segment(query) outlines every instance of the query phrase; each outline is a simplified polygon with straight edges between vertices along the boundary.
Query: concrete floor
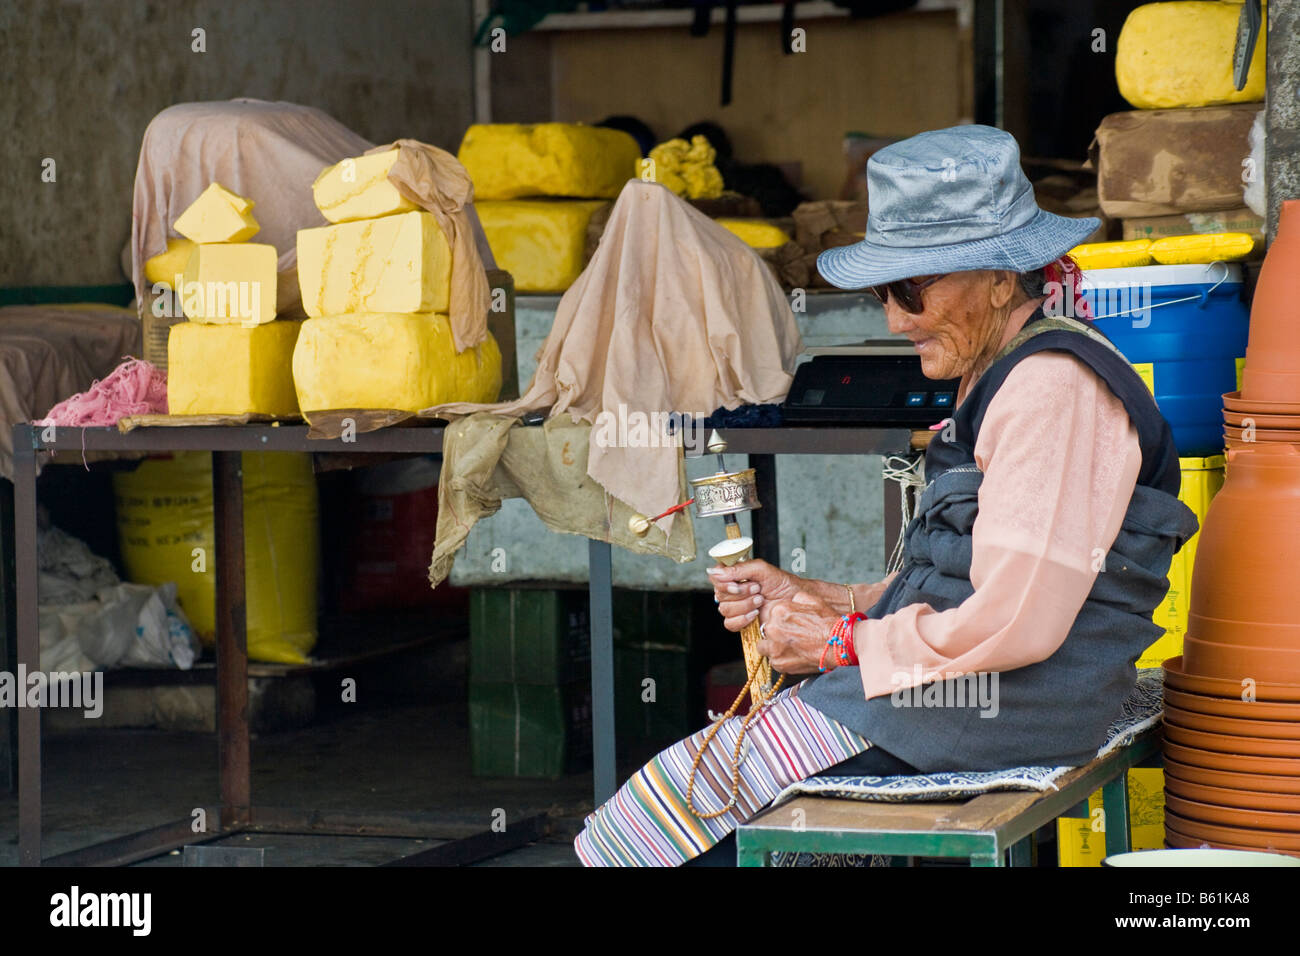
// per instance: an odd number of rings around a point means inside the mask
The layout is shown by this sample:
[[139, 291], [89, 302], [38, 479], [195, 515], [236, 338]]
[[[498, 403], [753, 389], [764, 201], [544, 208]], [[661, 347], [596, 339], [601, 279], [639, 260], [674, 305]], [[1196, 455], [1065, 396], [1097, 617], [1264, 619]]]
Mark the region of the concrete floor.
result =
[[[460, 819], [480, 816], [486, 830], [497, 807], [505, 811], [507, 822], [544, 811], [552, 813], [555, 831], [547, 840], [480, 863], [484, 866], [577, 866], [570, 841], [592, 804], [592, 778], [589, 772], [551, 781], [473, 778], [470, 773], [467, 709], [463, 698], [437, 704], [373, 709], [322, 718], [308, 728], [258, 736], [252, 741], [254, 805], [330, 810], [443, 812]], [[216, 741], [212, 735], [130, 730], [46, 734], [44, 750], [44, 857], [189, 816], [193, 808], [218, 804]], [[221, 845], [265, 848], [265, 866], [326, 865], [368, 866], [434, 846], [437, 841], [274, 835], [236, 836]], [[17, 797], [0, 793], [0, 866], [17, 863]], [[156, 866], [181, 865], [179, 852], [138, 864]]]

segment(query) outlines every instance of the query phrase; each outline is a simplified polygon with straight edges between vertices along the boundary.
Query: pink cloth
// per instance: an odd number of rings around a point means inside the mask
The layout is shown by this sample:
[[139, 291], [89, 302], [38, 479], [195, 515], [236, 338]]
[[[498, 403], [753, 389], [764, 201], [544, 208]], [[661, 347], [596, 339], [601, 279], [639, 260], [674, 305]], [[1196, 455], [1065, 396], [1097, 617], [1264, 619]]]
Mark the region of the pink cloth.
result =
[[72, 427], [114, 426], [121, 418], [132, 415], [167, 413], [167, 374], [147, 361], [128, 358], [103, 379], [95, 381], [87, 391], [76, 394], [56, 404], [43, 419], [38, 420], [33, 424]]
[[959, 606], [942, 612], [923, 604], [910, 605], [880, 619], [858, 623], [854, 636], [867, 699], [915, 684], [917, 664], [924, 682], [931, 675], [1010, 670], [1046, 659], [1060, 647], [1094, 583], [1100, 560], [1116, 539], [1142, 464], [1138, 437], [1121, 402], [1088, 366], [1067, 353], [1039, 352], [1016, 364], [990, 403], [975, 448], [975, 462], [984, 474], [973, 531], [971, 581], [976, 592]]

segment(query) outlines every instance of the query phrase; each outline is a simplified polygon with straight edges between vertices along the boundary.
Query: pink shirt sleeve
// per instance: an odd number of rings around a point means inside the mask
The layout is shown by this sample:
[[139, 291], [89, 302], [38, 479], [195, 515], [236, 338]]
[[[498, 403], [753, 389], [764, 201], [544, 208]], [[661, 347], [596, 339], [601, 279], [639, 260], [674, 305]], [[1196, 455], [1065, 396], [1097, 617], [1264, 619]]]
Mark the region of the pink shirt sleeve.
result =
[[931, 679], [979, 671], [1006, 671], [1044, 660], [1060, 647], [1094, 583], [1102, 558], [1116, 539], [1142, 464], [1138, 437], [1121, 402], [1089, 367], [1068, 353], [1040, 351], [1017, 364], [989, 404], [975, 449], [975, 462], [984, 474], [973, 531], [971, 577], [975, 593], [956, 608], [938, 612], [926, 604], [913, 604], [880, 619], [860, 622], [854, 634], [867, 699]]

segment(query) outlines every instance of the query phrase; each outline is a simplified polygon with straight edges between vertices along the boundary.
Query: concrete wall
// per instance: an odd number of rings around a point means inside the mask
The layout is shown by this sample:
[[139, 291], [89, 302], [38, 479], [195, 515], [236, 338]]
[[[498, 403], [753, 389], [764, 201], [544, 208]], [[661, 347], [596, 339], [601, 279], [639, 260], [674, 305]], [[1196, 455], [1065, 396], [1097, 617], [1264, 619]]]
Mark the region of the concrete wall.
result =
[[[152, 116], [174, 103], [244, 96], [320, 107], [374, 143], [409, 136], [454, 150], [472, 117], [471, 0], [267, 0], [234, 4], [224, 0], [8, 0], [0, 5], [0, 60], [5, 64], [6, 88], [0, 107], [0, 285], [93, 284], [123, 281], [118, 257], [130, 234], [131, 196], [141, 137]], [[41, 182], [42, 159], [56, 159], [57, 182]], [[192, 30], [205, 30], [205, 53], [193, 52]]]

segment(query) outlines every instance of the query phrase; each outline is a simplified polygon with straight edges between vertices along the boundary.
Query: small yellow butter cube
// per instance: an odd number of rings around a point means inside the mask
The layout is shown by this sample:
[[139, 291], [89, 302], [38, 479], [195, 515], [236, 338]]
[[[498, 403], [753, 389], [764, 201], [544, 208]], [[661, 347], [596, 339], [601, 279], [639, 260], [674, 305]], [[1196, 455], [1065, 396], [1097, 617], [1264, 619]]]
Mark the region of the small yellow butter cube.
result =
[[394, 149], [386, 152], [346, 159], [324, 170], [313, 183], [313, 197], [318, 208], [328, 221], [336, 223], [380, 217], [420, 209], [417, 205], [404, 197], [388, 179], [388, 173], [399, 156], [399, 150]]
[[426, 212], [412, 212], [298, 231], [297, 237], [298, 272], [304, 310], [311, 317], [367, 312], [402, 313], [440, 312], [448, 309], [452, 262], [449, 244], [433, 216]]
[[172, 288], [178, 275], [182, 275], [196, 244], [189, 239], [169, 237], [165, 251], [146, 260], [144, 267], [145, 279], [151, 283], [157, 283]]
[[252, 213], [253, 202], [230, 191], [213, 181], [174, 223], [174, 229], [183, 236], [197, 243], [216, 243], [245, 241], [257, 233], [260, 227]]
[[302, 324], [301, 320], [280, 320], [250, 327], [226, 325], [203, 325], [190, 322], [179, 323], [171, 328], [168, 343], [168, 403], [170, 415], [221, 414], [225, 415], [258, 414], [286, 417], [297, 416], [298, 408], [292, 373], [292, 355]]
[[179, 291], [182, 310], [190, 320], [203, 323], [256, 325], [272, 321], [276, 314], [277, 278], [277, 254], [274, 246], [254, 243], [200, 243], [195, 247], [185, 267], [183, 288]]
[[328, 315], [305, 321], [293, 357], [293, 373], [300, 407], [306, 412], [342, 409], [394, 409], [414, 412], [436, 404], [453, 401], [494, 402], [501, 387], [501, 354], [493, 337], [458, 354], [455, 350], [449, 320], [445, 314], [366, 314]]

